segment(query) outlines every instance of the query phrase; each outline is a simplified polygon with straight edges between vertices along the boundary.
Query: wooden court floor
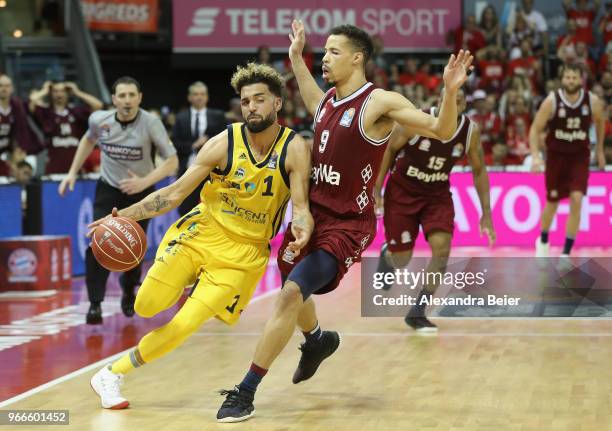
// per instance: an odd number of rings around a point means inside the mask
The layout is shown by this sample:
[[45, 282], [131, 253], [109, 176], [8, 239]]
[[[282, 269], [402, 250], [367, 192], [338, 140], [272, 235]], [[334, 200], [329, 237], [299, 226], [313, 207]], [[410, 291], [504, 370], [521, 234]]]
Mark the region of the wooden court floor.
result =
[[[449, 431], [534, 430], [577, 431], [612, 430], [612, 320], [491, 320], [439, 319], [440, 333], [436, 336], [418, 336], [407, 330], [401, 318], [360, 318], [358, 271], [353, 271], [342, 287], [332, 294], [316, 298], [322, 327], [341, 331], [344, 340], [340, 350], [325, 363], [314, 378], [296, 386], [290, 381], [299, 357], [298, 346], [302, 336], [296, 335], [261, 384], [256, 399], [256, 417], [242, 424], [216, 424], [215, 414], [223, 399], [216, 391], [238, 383], [247, 369], [260, 332], [273, 304], [274, 295], [252, 304], [236, 327], [229, 328], [218, 322], [210, 322], [175, 352], [128, 375], [122, 392], [132, 403], [130, 409], [122, 411], [103, 410], [88, 383], [95, 370], [70, 379], [4, 408], [9, 409], [69, 409], [71, 425], [52, 429], [97, 430], [326, 430], [422, 430]], [[38, 427], [2, 426], [2, 430], [43, 429]]]

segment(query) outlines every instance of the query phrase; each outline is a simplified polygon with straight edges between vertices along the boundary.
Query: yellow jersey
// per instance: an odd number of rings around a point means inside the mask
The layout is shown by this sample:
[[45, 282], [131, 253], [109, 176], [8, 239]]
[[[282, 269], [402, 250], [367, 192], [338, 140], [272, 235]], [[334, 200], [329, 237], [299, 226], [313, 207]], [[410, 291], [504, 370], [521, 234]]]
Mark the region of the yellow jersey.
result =
[[202, 189], [200, 197], [210, 215], [231, 238], [240, 241], [262, 243], [267, 242], [277, 234], [283, 220], [290, 197], [289, 178], [285, 168], [285, 160], [289, 143], [295, 137], [295, 132], [288, 128], [282, 126], [267, 154], [260, 162], [256, 161], [250, 148], [244, 123], [235, 123], [228, 126], [228, 155], [226, 168], [222, 171], [217, 167], [210, 173], [210, 179]]

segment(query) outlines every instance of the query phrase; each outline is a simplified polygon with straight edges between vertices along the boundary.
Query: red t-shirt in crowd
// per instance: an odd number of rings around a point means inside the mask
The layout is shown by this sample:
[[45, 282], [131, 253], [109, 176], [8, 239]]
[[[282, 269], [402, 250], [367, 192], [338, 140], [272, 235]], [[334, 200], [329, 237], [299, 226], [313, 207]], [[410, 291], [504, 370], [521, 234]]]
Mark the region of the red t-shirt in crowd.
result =
[[485, 154], [489, 154], [496, 139], [498, 139], [502, 129], [502, 125], [500, 117], [494, 112], [489, 112], [491, 113], [481, 115], [477, 113], [471, 116], [471, 119], [479, 125], [481, 142]]
[[475, 53], [482, 48], [486, 47], [486, 40], [483, 34], [478, 30], [468, 31], [461, 27], [455, 33], [455, 52], [459, 52], [459, 50], [467, 48], [473, 53]]
[[596, 14], [594, 10], [579, 11], [575, 9], [572, 9], [567, 12], [568, 19], [574, 19], [576, 22], [576, 35], [579, 40], [591, 45], [594, 43], [593, 32], [593, 27]]
[[508, 72], [510, 76], [511, 76], [518, 72], [518, 73], [528, 77], [532, 85], [532, 90], [535, 92], [537, 89], [537, 77], [535, 71], [536, 64], [538, 60], [533, 56], [528, 57], [521, 57], [513, 60], [509, 62], [508, 67]]
[[495, 60], [482, 60], [478, 62], [478, 66], [481, 78], [478, 87], [485, 89], [500, 89], [505, 78], [505, 67], [503, 62]]

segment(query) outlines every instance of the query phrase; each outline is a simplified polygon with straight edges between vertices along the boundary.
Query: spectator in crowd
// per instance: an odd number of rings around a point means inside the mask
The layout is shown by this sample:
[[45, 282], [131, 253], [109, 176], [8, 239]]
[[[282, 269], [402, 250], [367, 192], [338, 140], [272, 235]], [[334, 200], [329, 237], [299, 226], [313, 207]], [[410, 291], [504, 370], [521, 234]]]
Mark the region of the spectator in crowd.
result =
[[495, 46], [501, 48], [501, 32], [496, 11], [492, 5], [487, 5], [482, 12], [479, 27], [480, 31], [484, 37], [486, 47]]
[[502, 124], [499, 116], [495, 113], [491, 104], [487, 99], [487, 94], [482, 90], [476, 90], [472, 97], [475, 110], [470, 114], [470, 118], [478, 124], [481, 135], [481, 144], [486, 155], [490, 155], [494, 144], [501, 141]]
[[19, 148], [27, 149], [32, 147], [32, 143], [35, 139], [30, 130], [27, 123], [27, 115], [21, 100], [13, 95], [13, 85], [11, 77], [0, 73], [0, 176], [9, 176], [11, 172], [10, 160]]
[[606, 4], [605, 9], [605, 13], [601, 20], [599, 25], [599, 29], [602, 35], [604, 44], [604, 50], [608, 53], [612, 52], [612, 1], [609, 0]]
[[530, 90], [533, 94], [537, 94], [543, 81], [543, 73], [541, 60], [535, 56], [532, 50], [532, 43], [530, 38], [526, 38], [521, 41], [520, 48], [520, 55], [511, 60], [508, 64], [508, 73], [511, 77], [515, 75], [523, 76], [529, 79], [531, 86]]
[[522, 13], [528, 24], [535, 32], [534, 45], [535, 52], [545, 55], [549, 52], [549, 48], [548, 25], [542, 13], [534, 9], [534, 0], [522, 0]]
[[576, 57], [571, 61], [567, 61], [567, 63], [575, 63], [580, 65], [586, 74], [587, 81], [592, 84], [596, 76], [597, 70], [595, 63], [589, 56], [589, 52], [587, 46], [584, 42], [580, 41], [576, 44]]
[[379, 35], [372, 36], [373, 50], [371, 57], [371, 61], [373, 61], [377, 68], [387, 71], [389, 70], [389, 63], [384, 52], [384, 42], [383, 38]]
[[473, 54], [486, 46], [486, 41], [485, 37], [478, 27], [475, 15], [472, 14], [467, 16], [465, 20], [465, 24], [454, 31], [449, 32], [447, 36], [447, 41], [450, 45], [454, 43], [454, 52], [459, 52], [459, 50], [464, 49], [470, 50]]
[[560, 36], [557, 42], [557, 57], [563, 62], [567, 62], [572, 60], [576, 55], [576, 45], [579, 40], [576, 33], [577, 28], [576, 25], [576, 21], [573, 19], [568, 19], [566, 23], [567, 34]]
[[240, 98], [235, 97], [229, 100], [229, 110], [225, 113], [226, 121], [228, 124], [236, 122], [242, 122], [243, 120], [241, 111]]
[[501, 93], [506, 76], [505, 67], [505, 63], [503, 60], [503, 53], [502, 48], [496, 45], [490, 45], [478, 52], [476, 56], [477, 58], [477, 67], [479, 79], [478, 80], [477, 87], [489, 93]]
[[511, 59], [518, 58], [521, 54], [521, 45], [524, 40], [529, 39], [532, 43], [535, 38], [535, 33], [534, 29], [530, 27], [528, 22], [523, 13], [519, 11], [516, 15], [514, 21], [509, 23], [506, 36], [506, 48], [510, 54]]
[[271, 59], [271, 55], [269, 47], [266, 45], [262, 45], [257, 48], [257, 63], [262, 64], [266, 64], [272, 66]]
[[[45, 170], [46, 174], [68, 173], [81, 137], [87, 129], [87, 122], [90, 114], [94, 111], [101, 109], [103, 105], [101, 101], [94, 96], [83, 91], [73, 82], [53, 82], [47, 81], [40, 90], [30, 93], [29, 109], [37, 123], [43, 131], [48, 158]], [[70, 103], [71, 95], [77, 98], [86, 104], [77, 106]]]
[[598, 67], [598, 75], [602, 75], [606, 70], [612, 71], [612, 47], [611, 45], [611, 50], [608, 52], [604, 53], [601, 57]]
[[502, 168], [509, 164], [508, 157], [508, 148], [505, 144], [497, 142], [493, 145], [489, 154], [485, 154], [484, 160], [486, 165], [490, 167], [495, 167]]
[[[191, 161], [203, 145], [212, 137], [222, 132], [227, 125], [224, 112], [219, 110], [207, 108], [209, 97], [208, 86], [199, 80], [190, 85], [188, 92], [189, 109], [178, 114], [172, 133], [174, 145], [176, 149], [179, 162], [178, 177], [182, 176], [189, 166]], [[197, 187], [179, 206], [179, 214], [184, 215], [198, 204], [201, 187]]]
[[[521, 165], [526, 157], [530, 152], [528, 131], [529, 133], [529, 123], [521, 116], [515, 116], [511, 125], [507, 128], [506, 135], [506, 145], [508, 148], [507, 164]], [[520, 98], [516, 100], [525, 100]]]
[[398, 83], [402, 85], [409, 85], [417, 83], [423, 83], [425, 77], [419, 72], [418, 67], [418, 61], [414, 57], [410, 56], [405, 58], [402, 71], [399, 75], [398, 79]]
[[23, 186], [25, 186], [29, 184], [32, 178], [33, 174], [33, 169], [31, 165], [25, 160], [20, 160], [16, 165], [14, 169], [13, 176], [16, 182]]
[[563, 0], [563, 5], [568, 19], [572, 19], [576, 21], [576, 36], [578, 40], [590, 45], [594, 45], [594, 38], [593, 31], [595, 20], [600, 4], [600, 0], [593, 0], [592, 5], [589, 5], [589, 0], [576, 0], [574, 7], [572, 0]]

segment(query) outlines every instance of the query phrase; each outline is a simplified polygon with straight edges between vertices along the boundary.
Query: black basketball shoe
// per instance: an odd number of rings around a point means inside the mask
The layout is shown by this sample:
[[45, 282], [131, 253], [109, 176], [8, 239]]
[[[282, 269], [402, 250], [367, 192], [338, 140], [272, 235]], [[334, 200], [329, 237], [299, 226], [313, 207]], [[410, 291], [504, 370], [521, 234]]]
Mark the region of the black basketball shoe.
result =
[[[376, 272], [381, 273], [393, 273], [395, 268], [388, 264], [385, 257], [388, 247], [386, 242], [382, 245]], [[382, 289], [386, 291], [390, 289], [392, 285], [385, 282], [385, 278], [383, 276], [383, 284]]]
[[416, 316], [414, 317], [409, 314], [405, 317], [405, 323], [416, 331], [420, 333], [434, 333], [438, 331], [437, 326], [424, 316]]
[[295, 384], [310, 378], [315, 374], [322, 361], [332, 355], [338, 348], [341, 342], [341, 337], [337, 332], [331, 331], [323, 331], [321, 337], [318, 341], [307, 341], [301, 344], [300, 349], [302, 353], [298, 366], [293, 376], [292, 382]]
[[226, 423], [233, 422], [239, 422], [244, 421], [254, 416], [255, 411], [253, 403], [254, 397], [254, 392], [239, 388], [239, 386], [235, 386], [235, 388], [231, 390], [222, 390], [218, 392], [222, 395], [226, 395], [226, 398], [219, 410], [217, 414], [217, 421]]
[[86, 318], [86, 324], [93, 325], [102, 324], [103, 322], [102, 312], [100, 304], [91, 304], [87, 313]]

